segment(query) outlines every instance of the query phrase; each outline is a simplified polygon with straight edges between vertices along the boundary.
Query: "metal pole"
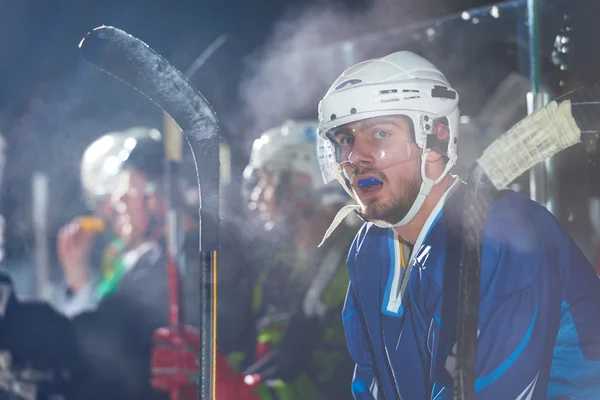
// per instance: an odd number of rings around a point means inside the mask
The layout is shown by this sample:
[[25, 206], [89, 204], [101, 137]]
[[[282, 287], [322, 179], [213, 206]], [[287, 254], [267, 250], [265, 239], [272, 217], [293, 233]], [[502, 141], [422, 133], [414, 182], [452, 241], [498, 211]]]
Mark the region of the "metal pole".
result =
[[[529, 44], [529, 60], [530, 78], [532, 90], [527, 96], [528, 115], [532, 113], [545, 105], [548, 100], [547, 94], [541, 92], [540, 87], [539, 48], [539, 0], [527, 0], [527, 13]], [[532, 168], [529, 172], [529, 177], [530, 195], [531, 199], [545, 206], [547, 205], [548, 199], [546, 163], [540, 163]]]
[[356, 59], [354, 42], [348, 41], [342, 45], [343, 56], [343, 60], [345, 65], [345, 68], [348, 68], [356, 63], [355, 59]]
[[538, 24], [539, 12], [539, 0], [527, 0], [528, 23], [529, 43], [530, 76], [533, 94], [536, 95], [540, 92], [540, 79], [539, 56], [539, 28]]
[[32, 179], [32, 202], [33, 208], [32, 212], [34, 225], [35, 255], [36, 265], [35, 269], [36, 287], [36, 294], [38, 299], [45, 299], [50, 279], [49, 250], [48, 227], [48, 207], [49, 191], [48, 176], [40, 172], [35, 172]]

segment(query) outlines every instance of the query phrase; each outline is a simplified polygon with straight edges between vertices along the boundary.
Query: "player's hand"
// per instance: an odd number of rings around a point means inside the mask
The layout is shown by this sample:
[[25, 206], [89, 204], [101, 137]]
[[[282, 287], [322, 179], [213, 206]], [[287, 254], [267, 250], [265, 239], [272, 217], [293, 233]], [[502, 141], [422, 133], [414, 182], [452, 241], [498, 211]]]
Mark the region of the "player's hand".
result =
[[58, 258], [64, 273], [68, 286], [75, 292], [83, 288], [91, 279], [91, 273], [89, 265], [89, 259], [95, 237], [98, 232], [85, 229], [83, 223], [85, 220], [81, 217], [77, 217], [68, 224], [61, 228], [58, 236], [57, 245]]

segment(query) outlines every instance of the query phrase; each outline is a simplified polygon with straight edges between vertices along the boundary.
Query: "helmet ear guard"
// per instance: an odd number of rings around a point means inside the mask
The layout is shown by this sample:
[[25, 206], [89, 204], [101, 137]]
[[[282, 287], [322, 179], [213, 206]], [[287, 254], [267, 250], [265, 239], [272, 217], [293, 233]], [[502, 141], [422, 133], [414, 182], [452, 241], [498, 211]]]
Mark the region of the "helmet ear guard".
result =
[[433, 120], [425, 115], [422, 119], [422, 128], [426, 135], [426, 139], [425, 148], [436, 152], [446, 157], [447, 157], [450, 137], [450, 129], [448, 119], [445, 117], [438, 118]]

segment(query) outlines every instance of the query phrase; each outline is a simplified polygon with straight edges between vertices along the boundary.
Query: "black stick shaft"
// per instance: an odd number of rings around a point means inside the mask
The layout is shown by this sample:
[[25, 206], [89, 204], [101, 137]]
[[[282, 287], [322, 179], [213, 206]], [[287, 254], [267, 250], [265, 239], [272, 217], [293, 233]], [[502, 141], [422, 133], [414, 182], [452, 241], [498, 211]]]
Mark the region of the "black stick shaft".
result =
[[476, 366], [480, 292], [481, 272], [481, 254], [483, 234], [487, 213], [494, 200], [497, 190], [489, 180], [480, 166], [476, 163], [469, 173], [465, 195], [460, 271], [459, 276], [459, 283], [457, 329], [457, 369], [455, 379], [455, 398], [462, 400], [473, 400], [475, 396]]

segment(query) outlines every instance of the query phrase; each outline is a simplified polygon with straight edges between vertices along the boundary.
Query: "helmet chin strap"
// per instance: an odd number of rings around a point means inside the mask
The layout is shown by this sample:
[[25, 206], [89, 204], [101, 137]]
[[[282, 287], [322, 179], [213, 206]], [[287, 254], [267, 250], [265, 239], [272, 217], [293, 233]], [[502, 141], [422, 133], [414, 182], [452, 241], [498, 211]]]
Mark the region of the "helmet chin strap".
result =
[[398, 222], [394, 224], [382, 221], [371, 221], [374, 225], [384, 228], [392, 228], [405, 226], [407, 224], [412, 221], [415, 216], [422, 207], [432, 188], [442, 180], [448, 173], [452, 166], [452, 163], [447, 163], [445, 168], [441, 175], [436, 179], [434, 180], [428, 177], [426, 171], [426, 167], [427, 157], [430, 151], [429, 149], [424, 149], [421, 156], [421, 169], [420, 167], [422, 181], [421, 183], [419, 192], [411, 207], [403, 218]]

